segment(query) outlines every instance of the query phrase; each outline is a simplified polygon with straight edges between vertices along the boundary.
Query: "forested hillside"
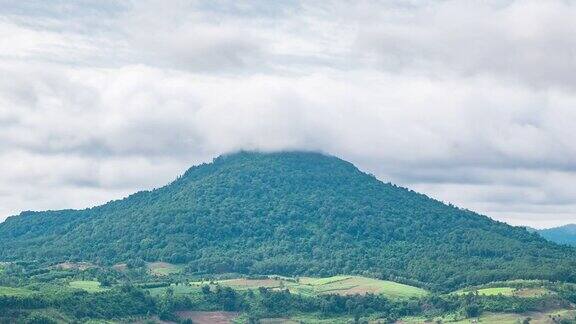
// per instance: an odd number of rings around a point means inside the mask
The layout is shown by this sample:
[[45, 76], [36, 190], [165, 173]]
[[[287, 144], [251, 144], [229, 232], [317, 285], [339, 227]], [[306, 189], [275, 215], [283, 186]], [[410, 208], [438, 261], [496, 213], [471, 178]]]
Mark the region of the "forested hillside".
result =
[[561, 280], [576, 282], [576, 254], [573, 249], [548, 242], [536, 234], [498, 222], [472, 212], [447, 205], [412, 191], [382, 182], [340, 159], [316, 153], [296, 152], [270, 153], [242, 152], [217, 158], [212, 163], [193, 167], [171, 184], [156, 190], [137, 193], [127, 198], [98, 207], [77, 211], [26, 212], [0, 223], [0, 260], [85, 261], [107, 264], [136, 260], [155, 261], [159, 260], [186, 264], [186, 271], [197, 273], [225, 273], [305, 275], [326, 276], [338, 274], [357, 274], [406, 282], [439, 290], [512, 278]]
[[576, 246], [576, 224], [569, 224], [562, 226], [553, 228], [538, 230], [538, 233], [543, 237], [553, 242], [575, 246]]

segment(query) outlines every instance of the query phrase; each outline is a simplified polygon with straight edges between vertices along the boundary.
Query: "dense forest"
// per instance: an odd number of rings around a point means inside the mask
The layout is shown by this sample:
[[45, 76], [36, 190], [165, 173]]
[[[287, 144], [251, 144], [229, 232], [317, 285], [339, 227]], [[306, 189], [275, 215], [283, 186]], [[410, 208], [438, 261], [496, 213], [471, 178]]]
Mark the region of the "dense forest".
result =
[[188, 273], [226, 273], [303, 275], [326, 276], [337, 274], [358, 274], [408, 283], [439, 291], [470, 285], [515, 278], [558, 280], [576, 282], [576, 253], [574, 249], [550, 243], [538, 235], [432, 199], [424, 195], [381, 181], [340, 159], [318, 153], [298, 152], [265, 153], [242, 152], [219, 157], [211, 163], [193, 167], [169, 185], [152, 191], [139, 192], [127, 198], [89, 209], [23, 213], [0, 224], [0, 261], [33, 260], [41, 262], [72, 261], [87, 261], [109, 265], [121, 262], [162, 261], [185, 264]]

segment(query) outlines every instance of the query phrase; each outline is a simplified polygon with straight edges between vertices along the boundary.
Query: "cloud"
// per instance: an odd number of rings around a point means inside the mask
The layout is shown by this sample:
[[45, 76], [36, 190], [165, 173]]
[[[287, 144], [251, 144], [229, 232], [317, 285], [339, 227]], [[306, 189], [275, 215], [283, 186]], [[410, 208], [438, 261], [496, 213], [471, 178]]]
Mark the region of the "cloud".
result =
[[262, 52], [263, 42], [243, 20], [232, 16], [225, 23], [221, 23], [223, 18], [208, 11], [199, 11], [195, 3], [183, 1], [174, 1], [168, 6], [162, 1], [144, 1], [139, 3], [134, 3], [132, 10], [125, 13], [118, 25], [120, 29], [126, 36], [126, 41], [132, 50], [135, 59], [151, 64], [178, 69], [184, 69], [194, 71], [220, 71], [235, 72], [247, 68], [256, 68], [256, 65], [266, 59]]
[[19, 5], [0, 13], [0, 33], [14, 40], [1, 43], [0, 59], [0, 169], [0, 219], [23, 210], [87, 207], [167, 183], [191, 165], [237, 149], [309, 149], [333, 153], [380, 177], [514, 224], [545, 226], [576, 221], [574, 191], [576, 145], [571, 138], [576, 127], [576, 95], [572, 86], [571, 36], [571, 4], [559, 1], [468, 2], [360, 2], [353, 4], [336, 1], [247, 5], [227, 3], [137, 1], [119, 5], [114, 2], [76, 6]]
[[371, 13], [364, 13], [358, 40], [359, 48], [385, 70], [406, 71], [429, 74], [441, 78], [451, 73], [463, 76], [478, 75], [491, 75], [527, 84], [536, 88], [559, 86], [574, 89], [576, 70], [576, 22], [573, 18], [576, 13], [576, 4], [568, 1], [434, 1], [422, 6], [400, 10], [379, 10], [371, 6], [359, 6], [359, 11], [366, 10]]

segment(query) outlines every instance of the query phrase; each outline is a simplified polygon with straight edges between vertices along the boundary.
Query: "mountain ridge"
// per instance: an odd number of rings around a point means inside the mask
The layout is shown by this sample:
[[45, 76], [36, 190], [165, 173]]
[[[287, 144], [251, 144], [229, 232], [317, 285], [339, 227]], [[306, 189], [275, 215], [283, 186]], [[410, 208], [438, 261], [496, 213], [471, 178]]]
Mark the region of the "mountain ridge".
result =
[[358, 274], [381, 278], [401, 280], [438, 289], [509, 279], [541, 279], [575, 281], [576, 254], [573, 249], [549, 243], [537, 235], [472, 212], [449, 205], [402, 187], [382, 182], [345, 161], [325, 154], [293, 151], [272, 153], [242, 152], [217, 157], [213, 162], [194, 166], [168, 185], [153, 190], [139, 192], [122, 199], [89, 209], [23, 213], [9, 218], [0, 225], [0, 259], [51, 262], [67, 260], [96, 262], [106, 264], [136, 260], [154, 261], [159, 260], [186, 264], [190, 273], [224, 273], [311, 275]]
[[576, 224], [567, 224], [565, 225], [559, 226], [545, 229], [537, 230], [537, 233], [548, 240], [560, 244], [566, 244], [572, 246], [576, 246]]

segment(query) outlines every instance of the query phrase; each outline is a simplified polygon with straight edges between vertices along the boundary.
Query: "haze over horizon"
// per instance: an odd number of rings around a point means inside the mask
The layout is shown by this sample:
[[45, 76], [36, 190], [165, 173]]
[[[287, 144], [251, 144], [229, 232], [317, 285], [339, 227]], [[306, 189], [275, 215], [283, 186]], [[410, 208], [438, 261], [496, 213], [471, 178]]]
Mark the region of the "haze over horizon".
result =
[[85, 208], [168, 183], [192, 165], [207, 162], [218, 155], [239, 150], [311, 150], [325, 152], [347, 160], [384, 181], [394, 183], [514, 225], [543, 228], [576, 222], [576, 142], [572, 139], [576, 123], [576, 3], [564, 1], [361, 1], [347, 4], [340, 1], [235, 2], [167, 1], [28, 1], [20, 3], [0, 0], [0, 139], [0, 221], [23, 210]]

